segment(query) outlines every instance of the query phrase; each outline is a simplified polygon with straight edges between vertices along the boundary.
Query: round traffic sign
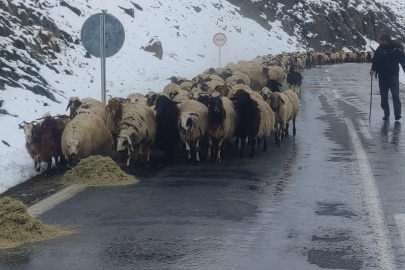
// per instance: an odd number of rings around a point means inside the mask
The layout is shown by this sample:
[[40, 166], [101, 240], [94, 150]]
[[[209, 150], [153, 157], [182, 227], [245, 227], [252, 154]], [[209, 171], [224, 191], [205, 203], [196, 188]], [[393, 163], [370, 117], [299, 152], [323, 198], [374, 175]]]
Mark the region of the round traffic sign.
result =
[[213, 40], [214, 44], [218, 46], [222, 46], [226, 43], [227, 39], [225, 35], [226, 34], [220, 33], [218, 33], [214, 35]]
[[88, 52], [92, 55], [96, 57], [100, 57], [100, 15], [105, 15], [105, 50], [106, 58], [115, 55], [122, 47], [124, 43], [125, 37], [125, 32], [122, 24], [117, 18], [112, 15], [105, 13], [99, 13], [91, 16], [86, 20], [82, 27], [81, 32], [81, 40], [83, 45]]

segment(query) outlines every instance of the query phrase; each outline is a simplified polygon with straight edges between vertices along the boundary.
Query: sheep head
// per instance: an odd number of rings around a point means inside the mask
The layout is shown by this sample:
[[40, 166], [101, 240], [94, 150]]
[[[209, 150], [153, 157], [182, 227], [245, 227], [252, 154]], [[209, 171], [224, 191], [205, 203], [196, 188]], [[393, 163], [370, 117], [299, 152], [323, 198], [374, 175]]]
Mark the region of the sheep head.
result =
[[78, 154], [80, 146], [80, 144], [79, 140], [75, 139], [71, 139], [66, 142], [66, 145], [68, 149], [69, 157], [68, 156], [70, 166], [74, 166], [77, 165], [78, 161]]
[[39, 125], [39, 123], [35, 121], [30, 122], [32, 123], [26, 123], [24, 120], [21, 125], [20, 123], [19, 125], [19, 129], [23, 129], [24, 131], [25, 136], [26, 140], [27, 143], [31, 143], [33, 138], [33, 137], [38, 136], [38, 132], [37, 128]]
[[188, 130], [192, 131], [194, 122], [193, 117], [198, 115], [194, 113], [187, 113], [185, 114], [181, 114], [178, 121], [178, 125], [179, 129], [182, 134], [186, 134]]
[[117, 138], [117, 152], [126, 151], [128, 146], [132, 152], [134, 152], [134, 148], [130, 137], [127, 135], [119, 134]]
[[285, 102], [278, 92], [274, 92], [270, 95], [269, 102], [270, 106], [274, 112], [278, 112], [280, 106], [285, 104]]

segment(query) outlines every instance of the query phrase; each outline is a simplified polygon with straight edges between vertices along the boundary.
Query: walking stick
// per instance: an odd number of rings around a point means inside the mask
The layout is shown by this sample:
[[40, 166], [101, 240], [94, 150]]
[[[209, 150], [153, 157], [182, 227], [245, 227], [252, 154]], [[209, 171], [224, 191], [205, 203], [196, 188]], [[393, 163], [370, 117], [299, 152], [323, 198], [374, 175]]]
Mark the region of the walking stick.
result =
[[369, 117], [369, 121], [371, 121], [371, 116], [372, 102], [372, 88], [373, 82], [372, 84], [373, 80], [373, 74], [371, 77], [371, 87], [370, 102], [370, 108]]

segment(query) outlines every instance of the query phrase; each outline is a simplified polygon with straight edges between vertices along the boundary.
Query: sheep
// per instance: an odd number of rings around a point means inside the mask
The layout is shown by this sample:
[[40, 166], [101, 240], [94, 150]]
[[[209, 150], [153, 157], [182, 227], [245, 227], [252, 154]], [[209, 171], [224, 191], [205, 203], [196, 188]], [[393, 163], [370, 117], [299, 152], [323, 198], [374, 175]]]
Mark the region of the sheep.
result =
[[156, 104], [156, 102], [157, 98], [161, 95], [167, 95], [162, 92], [157, 92], [149, 91], [148, 94], [145, 95], [145, 97], [147, 100], [147, 104], [148, 106], [152, 106]]
[[225, 82], [222, 79], [222, 82], [217, 80], [211, 80], [213, 81], [209, 81], [205, 84], [207, 84], [209, 88], [209, 92], [211, 93], [214, 92], [216, 87], [220, 85], [224, 85]]
[[182, 90], [178, 90], [180, 91], [171, 92], [169, 96], [172, 100], [179, 99], [185, 99], [182, 97], [188, 97], [189, 93], [188, 91]]
[[193, 85], [193, 83], [189, 81], [185, 81], [187, 82], [183, 82], [179, 85], [181, 89], [186, 91], [190, 91]]
[[113, 152], [115, 152], [117, 142], [117, 138], [121, 124], [122, 118], [125, 112], [130, 110], [134, 108], [131, 105], [127, 104], [123, 104], [118, 100], [120, 99], [112, 98], [111, 99], [110, 98], [106, 107], [107, 117], [106, 125], [109, 131], [110, 131], [113, 138]]
[[47, 162], [48, 164], [47, 170], [45, 174], [46, 176], [50, 174], [52, 162], [53, 157], [55, 161], [57, 167], [59, 164], [59, 157], [61, 157], [61, 162], [65, 161], [63, 159], [61, 145], [61, 137], [67, 123], [69, 120], [68, 116], [56, 118], [47, 113], [43, 118], [44, 119], [41, 124], [42, 131], [41, 140], [41, 145], [36, 168], [36, 171], [39, 172], [41, 168], [40, 167], [42, 162]]
[[129, 104], [133, 106], [140, 104], [146, 104], [147, 102], [147, 100], [143, 94], [139, 93], [130, 93], [125, 100], [127, 104]]
[[296, 86], [298, 86], [300, 90], [300, 94], [302, 90], [301, 88], [303, 76], [298, 72], [297, 73], [294, 69], [294, 66], [291, 66], [288, 74], [287, 75], [287, 83], [289, 88], [291, 88], [291, 86], [293, 86], [294, 93], [295, 91]]
[[186, 78], [171, 76], [173, 77], [171, 77], [168, 79], [172, 81], [170, 82], [178, 85], [179, 85], [183, 83], [183, 82], [187, 82], [191, 81], [186, 79]]
[[36, 121], [33, 121], [27, 124], [24, 120], [21, 125], [20, 123], [19, 125], [19, 129], [23, 129], [23, 130], [25, 134], [26, 141], [25, 146], [29, 154], [33, 160], [34, 162], [34, 169], [37, 167], [38, 159], [40, 153], [41, 145], [42, 131], [41, 124]]
[[149, 167], [150, 161], [150, 146], [153, 145], [156, 133], [156, 126], [155, 115], [152, 109], [146, 105], [140, 105], [129, 111], [124, 113], [119, 134], [117, 138], [117, 152], [122, 152], [126, 150], [127, 154], [127, 164], [126, 162], [127, 169], [129, 168], [131, 156], [135, 151], [135, 157], [136, 161], [142, 163], [142, 149], [146, 150], [147, 167]]
[[298, 116], [300, 108], [300, 105], [298, 96], [296, 93], [289, 90], [284, 93], [289, 97], [289, 98], [292, 103], [292, 111], [291, 118], [286, 122], [286, 126], [284, 131], [285, 133], [285, 137], [288, 137], [289, 135], [289, 130], [288, 132], [289, 126], [289, 121], [292, 120], [293, 122], [293, 136], [296, 136], [296, 128], [295, 121], [297, 116]]
[[78, 108], [73, 114], [71, 118], [73, 119], [75, 117], [79, 114], [85, 113], [86, 114], [95, 114], [102, 118], [106, 123], [107, 119], [107, 114], [105, 108], [105, 106], [101, 107], [96, 106], [92, 107], [90, 107], [86, 104], [84, 104]]
[[213, 145], [213, 141], [217, 143], [217, 153], [216, 162], [221, 162], [221, 149], [223, 149], [223, 153], [225, 152], [225, 148], [227, 141], [233, 137], [237, 119], [235, 111], [233, 107], [233, 103], [227, 97], [223, 97], [217, 92], [212, 95], [209, 100], [208, 113], [208, 128], [207, 132], [208, 138], [208, 149], [207, 160], [211, 160], [211, 153]]
[[221, 94], [221, 95], [225, 97], [229, 97], [230, 93], [232, 89], [230, 86], [226, 85], [220, 85], [215, 88], [215, 92], [213, 93], [217, 92]]
[[166, 85], [163, 90], [163, 93], [169, 96], [170, 98], [171, 93], [178, 93], [182, 91], [185, 91], [181, 89], [180, 86], [174, 83], [169, 83], [171, 84]]
[[244, 73], [236, 71], [232, 76], [228, 77], [225, 81], [226, 84], [232, 86], [238, 84], [238, 81], [241, 80], [245, 83], [243, 84], [249, 85], [251, 84], [251, 80], [250, 80], [249, 76]]
[[234, 101], [234, 106], [235, 110], [238, 114], [238, 118], [234, 135], [241, 139], [240, 157], [244, 157], [244, 151], [246, 143], [246, 137], [250, 138], [251, 146], [251, 156], [254, 157], [255, 153], [256, 139], [264, 139], [263, 151], [267, 151], [267, 138], [271, 132], [275, 131], [275, 121], [274, 114], [270, 107], [261, 97], [260, 98], [240, 88], [230, 100]]
[[[104, 111], [105, 107], [105, 104], [97, 100], [92, 98], [88, 98], [80, 99], [77, 97], [70, 97], [68, 105], [66, 109], [66, 112], [70, 107], [70, 117], [72, 120], [74, 113], [75, 115], [75, 111], [80, 107], [87, 109], [91, 108], [96, 107], [102, 108]], [[100, 117], [104, 118], [101, 116], [100, 116]]]
[[166, 95], [162, 95], [157, 98], [156, 103], [155, 109], [156, 113], [156, 129], [155, 144], [163, 149], [165, 153], [166, 164], [169, 164], [173, 160], [176, 147], [180, 141], [180, 136], [177, 124], [179, 114], [179, 110], [177, 102], [173, 101]]
[[[287, 121], [288, 123], [292, 118], [292, 106], [293, 106], [291, 98], [285, 93], [279, 93], [275, 92], [270, 95], [269, 104], [275, 115], [275, 119], [276, 131], [275, 138], [277, 143], [280, 148], [281, 142], [284, 138], [284, 132]], [[288, 90], [288, 91], [293, 93], [292, 91]]]
[[270, 89], [273, 92], [281, 92], [279, 88], [279, 86], [283, 86], [283, 85], [274, 80], [270, 80], [266, 83], [266, 87]]
[[260, 89], [258, 93], [262, 96], [264, 101], [268, 102], [269, 99], [272, 92], [268, 87], [265, 87], [261, 89], [261, 91]]
[[194, 100], [188, 100], [181, 105], [180, 110], [178, 121], [178, 126], [180, 134], [180, 141], [185, 143], [187, 155], [188, 160], [191, 160], [189, 141], [195, 141], [195, 145], [196, 159], [198, 165], [200, 161], [199, 153], [200, 147], [200, 141], [206, 133], [207, 125], [208, 110], [206, 106], [199, 102]]
[[92, 155], [112, 156], [112, 150], [113, 138], [105, 123], [98, 115], [92, 114], [79, 114], [67, 124], [62, 134], [61, 140], [62, 152], [65, 158], [68, 162], [68, 167], [75, 167], [79, 161]]

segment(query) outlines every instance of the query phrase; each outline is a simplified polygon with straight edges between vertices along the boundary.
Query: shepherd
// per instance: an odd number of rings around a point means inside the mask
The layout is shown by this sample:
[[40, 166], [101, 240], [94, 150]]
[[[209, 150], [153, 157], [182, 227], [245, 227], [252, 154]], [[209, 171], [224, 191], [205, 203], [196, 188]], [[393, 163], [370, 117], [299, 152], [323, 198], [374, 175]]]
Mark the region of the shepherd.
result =
[[392, 95], [393, 101], [395, 120], [399, 120], [401, 117], [401, 104], [399, 96], [399, 64], [401, 64], [403, 70], [405, 71], [405, 58], [404, 49], [402, 45], [392, 39], [390, 35], [385, 34], [380, 37], [380, 45], [377, 49], [374, 56], [370, 73], [371, 76], [379, 77], [379, 84], [381, 100], [381, 107], [384, 112], [383, 120], [389, 120], [390, 112], [388, 98], [388, 91], [390, 90]]

